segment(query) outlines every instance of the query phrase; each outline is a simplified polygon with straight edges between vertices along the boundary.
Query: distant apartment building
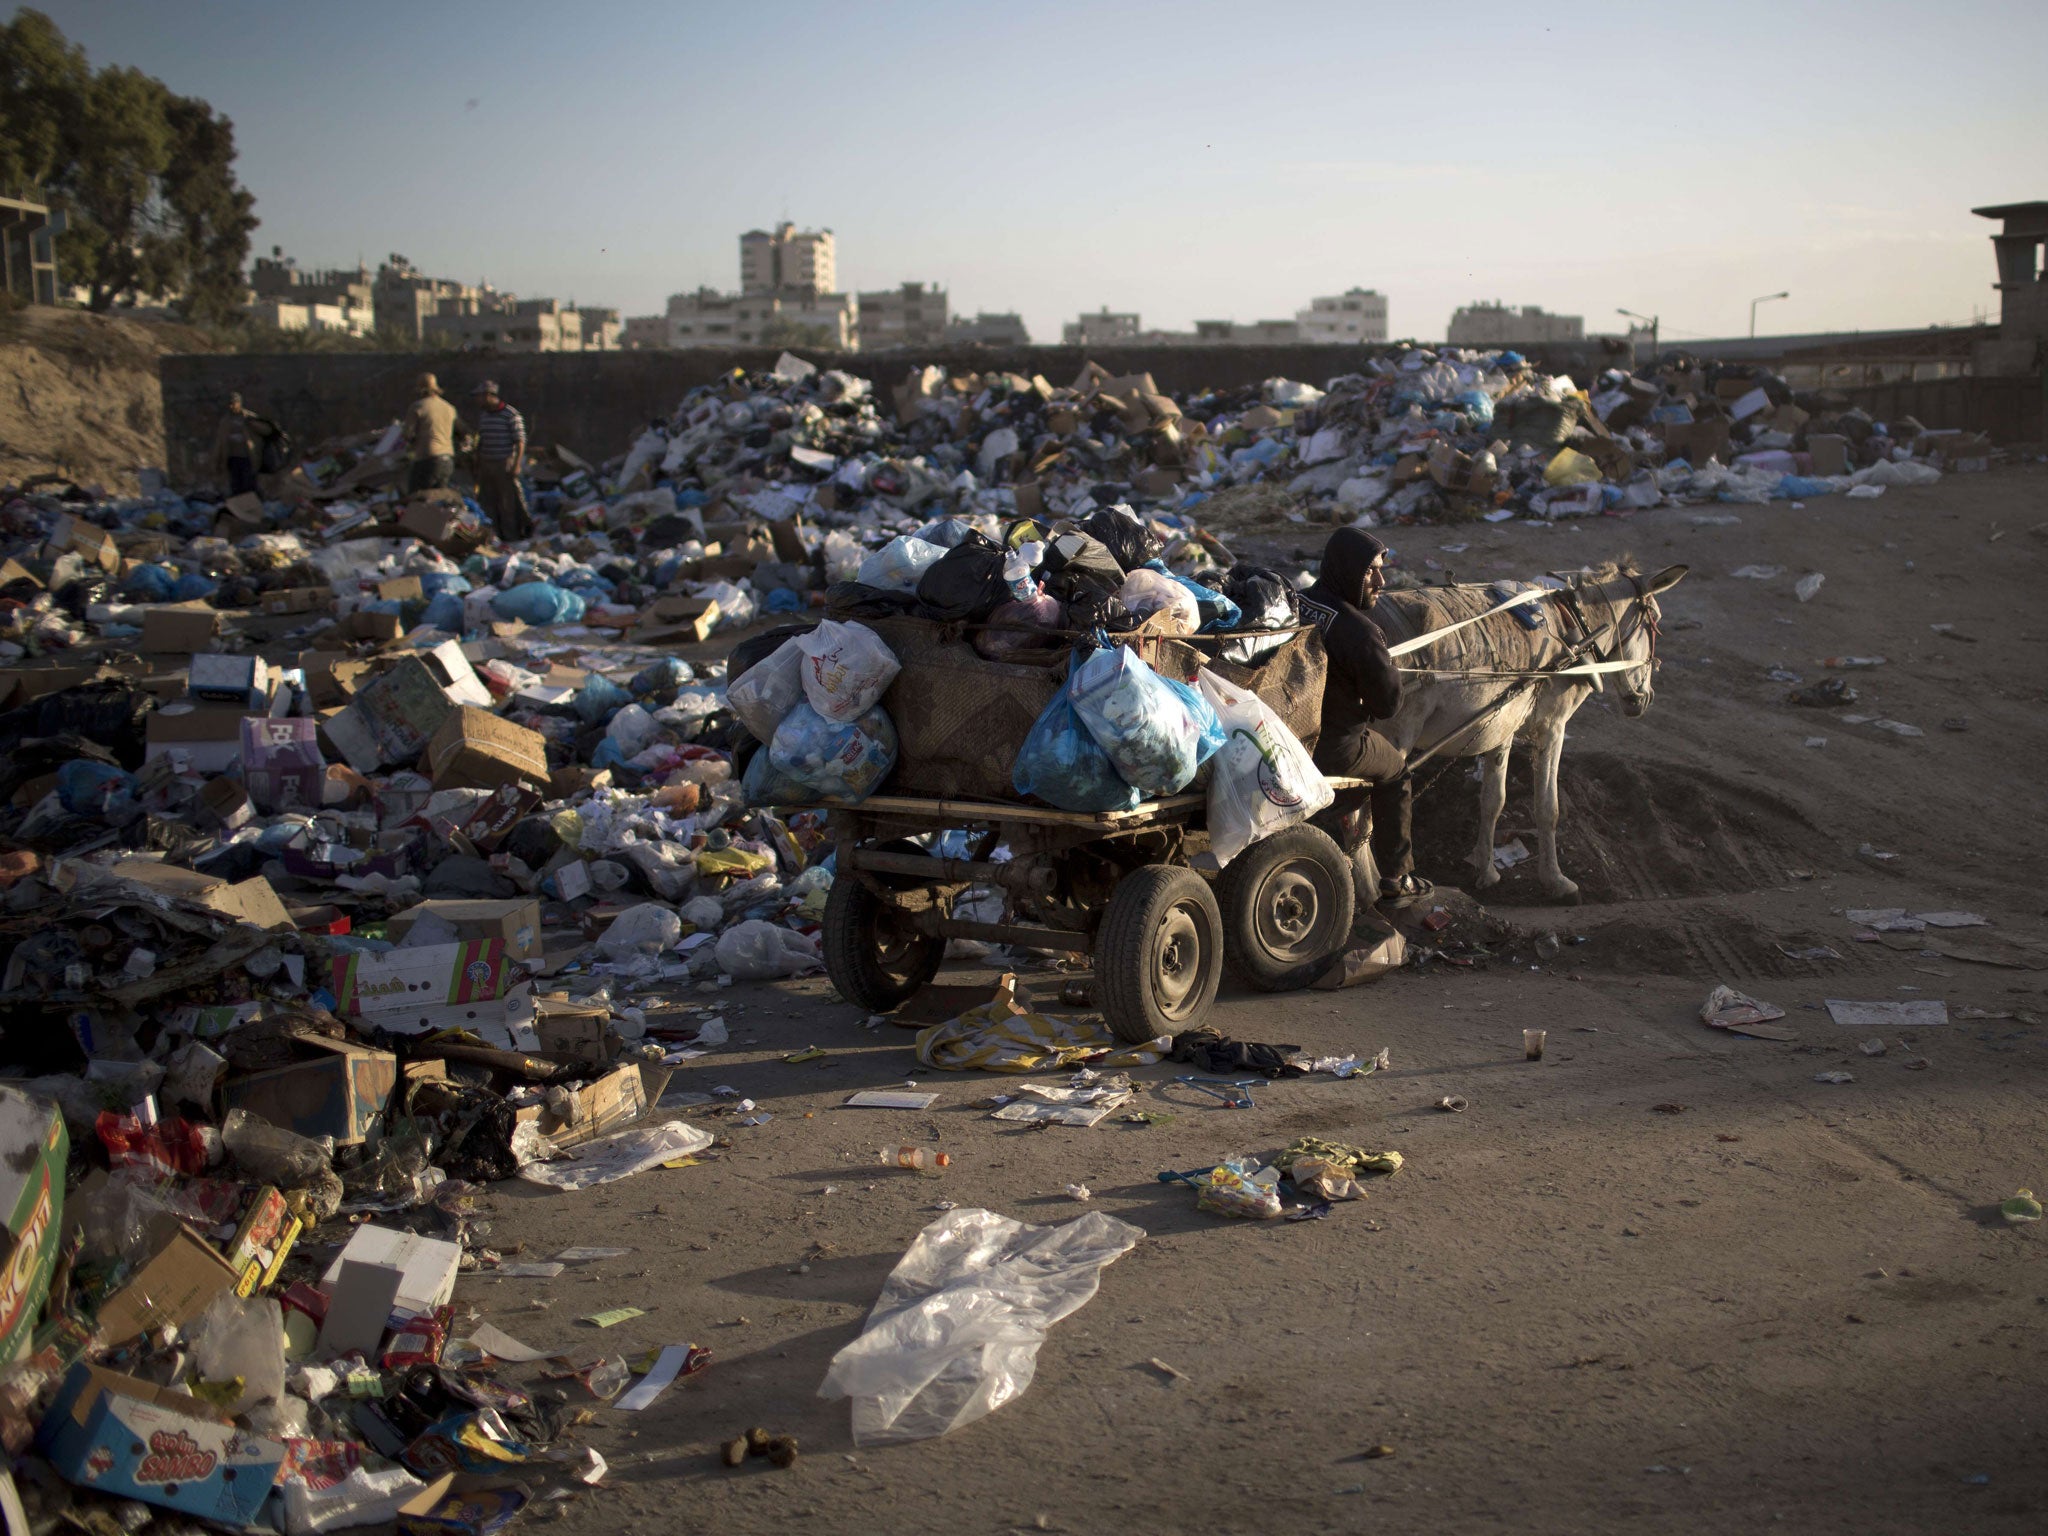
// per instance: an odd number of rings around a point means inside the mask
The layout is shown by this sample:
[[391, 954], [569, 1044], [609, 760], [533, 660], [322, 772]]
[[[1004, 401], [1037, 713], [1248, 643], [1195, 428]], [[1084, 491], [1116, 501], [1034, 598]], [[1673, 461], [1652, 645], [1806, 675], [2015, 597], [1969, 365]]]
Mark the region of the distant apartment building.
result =
[[500, 303], [445, 300], [441, 312], [425, 320], [424, 339], [463, 350], [488, 350], [509, 353], [579, 352], [585, 350], [583, 312], [548, 298], [523, 300], [493, 292], [489, 296]]
[[427, 320], [439, 315], [444, 301], [475, 300], [483, 290], [454, 280], [430, 277], [420, 271], [404, 256], [393, 252], [378, 268], [372, 287], [377, 330], [393, 332], [417, 342], [425, 337]]
[[1447, 331], [1447, 345], [1480, 348], [1577, 342], [1584, 339], [1583, 317], [1547, 313], [1538, 306], [1525, 306], [1517, 311], [1497, 302], [1478, 302], [1455, 311]]
[[857, 294], [859, 339], [861, 350], [943, 346], [947, 338], [948, 296], [942, 287], [907, 281], [896, 288]]
[[286, 332], [330, 332], [365, 337], [371, 333], [371, 312], [366, 308], [355, 308], [338, 304], [298, 302], [279, 298], [257, 298], [245, 310], [246, 318], [252, 326]]
[[1389, 339], [1388, 299], [1375, 290], [1354, 288], [1341, 295], [1311, 298], [1308, 308], [1296, 312], [1297, 339], [1305, 343], [1337, 344], [1383, 342]]
[[798, 231], [793, 224], [784, 220], [773, 231], [753, 230], [740, 235], [741, 290], [744, 295], [763, 295], [791, 289], [807, 289], [828, 293], [836, 288], [835, 242], [831, 230]]
[[1097, 312], [1081, 314], [1076, 320], [1063, 325], [1062, 340], [1065, 345], [1093, 346], [1132, 343], [1138, 339], [1142, 327], [1139, 313], [1110, 312], [1106, 306]]
[[628, 317], [623, 322], [620, 345], [623, 350], [661, 350], [671, 347], [669, 317], [665, 314]]
[[617, 309], [609, 307], [577, 309], [581, 324], [583, 351], [602, 351], [619, 350], [623, 343], [623, 322]]
[[665, 346], [673, 348], [748, 347], [801, 344], [836, 351], [853, 351], [857, 344], [858, 303], [852, 295], [804, 291], [746, 295], [723, 294], [707, 287], [693, 293], [672, 295], [667, 303]]
[[[997, 313], [979, 312], [971, 318], [961, 316], [948, 319], [945, 339], [949, 345], [980, 345], [994, 347], [1022, 347], [1031, 345], [1029, 333], [1020, 315], [1013, 312]], [[865, 328], [865, 306], [863, 306], [863, 324]]]

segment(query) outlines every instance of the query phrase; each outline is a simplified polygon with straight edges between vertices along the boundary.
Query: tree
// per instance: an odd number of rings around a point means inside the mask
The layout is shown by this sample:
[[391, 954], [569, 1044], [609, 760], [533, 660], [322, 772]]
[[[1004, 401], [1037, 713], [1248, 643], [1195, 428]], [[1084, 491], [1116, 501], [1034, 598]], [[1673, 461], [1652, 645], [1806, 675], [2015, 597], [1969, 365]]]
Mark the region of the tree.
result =
[[837, 339], [831, 329], [823, 325], [807, 325], [789, 317], [777, 316], [763, 328], [761, 345], [766, 346], [820, 350], [837, 350]]
[[187, 315], [202, 321], [223, 321], [241, 306], [250, 236], [257, 225], [253, 197], [235, 180], [233, 124], [200, 99], [175, 96], [163, 82], [130, 67], [110, 66], [91, 74], [83, 53], [38, 11], [22, 10], [0, 33], [0, 179], [38, 184], [67, 218], [58, 246], [63, 271], [89, 286], [89, 307], [98, 312], [143, 297], [174, 297]]

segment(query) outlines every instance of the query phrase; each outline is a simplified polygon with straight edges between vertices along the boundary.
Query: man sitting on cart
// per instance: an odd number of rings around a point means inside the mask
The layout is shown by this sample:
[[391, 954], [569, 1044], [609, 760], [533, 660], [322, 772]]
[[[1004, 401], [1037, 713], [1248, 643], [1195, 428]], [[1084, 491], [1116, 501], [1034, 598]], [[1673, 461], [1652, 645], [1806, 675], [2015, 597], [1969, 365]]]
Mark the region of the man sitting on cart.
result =
[[[1433, 884], [1413, 873], [1412, 786], [1403, 753], [1370, 722], [1392, 718], [1401, 700], [1401, 679], [1384, 636], [1367, 612], [1385, 585], [1385, 545], [1368, 531], [1339, 528], [1328, 540], [1317, 581], [1297, 598], [1304, 621], [1315, 624], [1323, 635], [1329, 662], [1315, 763], [1326, 775], [1356, 777], [1370, 781], [1367, 790], [1342, 793], [1327, 816], [1341, 832], [1352, 832], [1360, 798], [1370, 795], [1370, 847], [1378, 875], [1378, 904], [1401, 908], [1431, 896]], [[1348, 854], [1356, 850], [1356, 832], [1336, 839]]]

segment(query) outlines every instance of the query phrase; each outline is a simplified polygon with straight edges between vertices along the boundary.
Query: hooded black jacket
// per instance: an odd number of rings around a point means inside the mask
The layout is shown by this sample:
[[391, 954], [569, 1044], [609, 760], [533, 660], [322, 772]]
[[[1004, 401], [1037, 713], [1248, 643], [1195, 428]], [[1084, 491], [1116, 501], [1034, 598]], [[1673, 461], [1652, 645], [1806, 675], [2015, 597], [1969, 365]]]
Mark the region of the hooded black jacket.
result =
[[1367, 571], [1374, 559], [1385, 551], [1385, 545], [1371, 534], [1355, 528], [1339, 528], [1326, 545], [1318, 581], [1297, 597], [1303, 618], [1322, 630], [1328, 655], [1328, 673], [1322, 709], [1322, 739], [1327, 742], [1352, 735], [1369, 722], [1392, 717], [1401, 699], [1401, 679], [1382, 632], [1365, 612]]

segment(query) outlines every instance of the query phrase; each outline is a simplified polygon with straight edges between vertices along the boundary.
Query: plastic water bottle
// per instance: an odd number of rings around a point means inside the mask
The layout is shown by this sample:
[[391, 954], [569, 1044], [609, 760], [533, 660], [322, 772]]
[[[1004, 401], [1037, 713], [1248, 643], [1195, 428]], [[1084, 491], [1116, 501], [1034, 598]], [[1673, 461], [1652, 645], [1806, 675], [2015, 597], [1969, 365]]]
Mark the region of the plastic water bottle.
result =
[[910, 1169], [926, 1177], [938, 1177], [940, 1169], [950, 1165], [951, 1158], [948, 1154], [933, 1151], [929, 1146], [905, 1145], [879, 1148], [877, 1161], [882, 1165]]

